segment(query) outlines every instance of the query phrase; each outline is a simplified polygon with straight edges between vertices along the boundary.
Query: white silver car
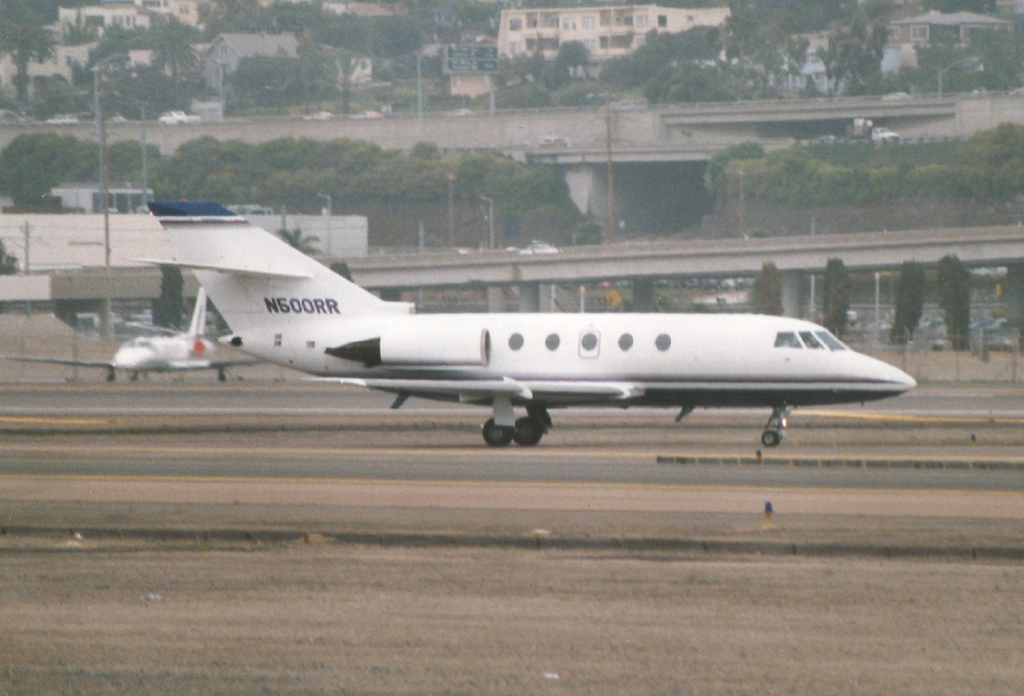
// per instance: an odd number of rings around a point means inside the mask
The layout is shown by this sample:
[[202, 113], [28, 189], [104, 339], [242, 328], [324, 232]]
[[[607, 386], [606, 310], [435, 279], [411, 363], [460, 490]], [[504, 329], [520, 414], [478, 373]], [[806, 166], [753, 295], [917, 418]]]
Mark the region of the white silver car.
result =
[[198, 123], [202, 120], [199, 116], [190, 114], [180, 111], [167, 111], [158, 118], [159, 123], [170, 125], [183, 124], [191, 124]]

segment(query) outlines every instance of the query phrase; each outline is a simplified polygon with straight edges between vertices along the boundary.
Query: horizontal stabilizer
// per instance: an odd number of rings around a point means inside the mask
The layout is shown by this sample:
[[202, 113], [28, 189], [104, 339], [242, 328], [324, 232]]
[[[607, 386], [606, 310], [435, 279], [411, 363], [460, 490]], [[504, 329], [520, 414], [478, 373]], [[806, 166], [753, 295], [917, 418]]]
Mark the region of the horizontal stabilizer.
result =
[[179, 268], [198, 270], [206, 270], [238, 275], [244, 275], [260, 277], [290, 279], [307, 279], [313, 277], [309, 274], [304, 274], [267, 269], [260, 269], [214, 264], [207, 264], [187, 263], [170, 260], [136, 258], [135, 261], [152, 265], [165, 266], [175, 266]]

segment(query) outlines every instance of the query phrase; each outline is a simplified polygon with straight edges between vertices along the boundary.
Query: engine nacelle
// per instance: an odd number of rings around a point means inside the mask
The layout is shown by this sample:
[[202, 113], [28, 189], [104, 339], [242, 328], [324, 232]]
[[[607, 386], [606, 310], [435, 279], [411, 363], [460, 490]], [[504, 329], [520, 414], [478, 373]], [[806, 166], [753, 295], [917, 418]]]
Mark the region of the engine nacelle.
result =
[[397, 327], [387, 331], [380, 337], [380, 356], [382, 365], [453, 366], [487, 366], [490, 358], [490, 338], [488, 329], [447, 327], [442, 333], [435, 327]]
[[326, 349], [324, 353], [338, 358], [361, 363], [366, 367], [385, 366], [487, 366], [490, 356], [490, 338], [488, 329], [465, 328], [448, 326], [442, 329], [436, 326], [404, 326], [386, 330], [381, 337], [362, 340]]

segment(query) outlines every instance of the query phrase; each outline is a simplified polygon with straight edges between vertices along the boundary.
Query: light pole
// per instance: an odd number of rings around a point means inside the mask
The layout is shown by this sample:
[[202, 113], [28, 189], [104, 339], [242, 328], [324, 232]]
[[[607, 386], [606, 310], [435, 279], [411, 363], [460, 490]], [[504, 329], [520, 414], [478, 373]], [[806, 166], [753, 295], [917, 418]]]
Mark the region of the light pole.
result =
[[448, 235], [449, 246], [453, 248], [454, 246], [454, 231], [455, 227], [454, 216], [454, 186], [455, 174], [448, 174], [449, 191], [448, 212]]
[[318, 198], [324, 199], [327, 203], [326, 214], [328, 218], [327, 225], [327, 253], [328, 259], [333, 260], [332, 247], [332, 223], [333, 219], [332, 202], [331, 196], [325, 194], [317, 193]]
[[937, 96], [940, 97], [943, 95], [943, 79], [945, 73], [955, 67], [962, 66], [966, 68], [968, 72], [980, 72], [984, 70], [984, 66], [980, 58], [972, 56], [957, 60], [938, 71], [937, 86]]
[[129, 58], [124, 54], [114, 54], [98, 62], [92, 69], [94, 80], [94, 108], [97, 125], [97, 130], [102, 206], [104, 225], [105, 284], [104, 303], [101, 315], [101, 335], [106, 340], [112, 339], [112, 297], [113, 293], [110, 260], [111, 256], [109, 216], [109, 177], [105, 149], [105, 123], [101, 106], [99, 77], [101, 72], [106, 72], [116, 59], [123, 62]]
[[494, 251], [495, 247], [495, 234], [494, 211], [494, 202], [493, 198], [481, 197], [481, 200], [486, 201], [489, 205], [489, 213], [488, 217], [489, 223], [489, 248]]

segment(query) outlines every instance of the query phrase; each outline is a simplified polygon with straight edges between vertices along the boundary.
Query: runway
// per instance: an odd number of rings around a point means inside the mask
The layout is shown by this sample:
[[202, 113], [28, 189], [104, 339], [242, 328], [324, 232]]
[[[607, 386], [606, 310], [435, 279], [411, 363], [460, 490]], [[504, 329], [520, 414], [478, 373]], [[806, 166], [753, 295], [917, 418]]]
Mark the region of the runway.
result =
[[[1024, 396], [1012, 389], [924, 389], [900, 398], [865, 406], [797, 411], [791, 419], [790, 438], [769, 456], [795, 458], [790, 465], [686, 464], [686, 456], [753, 457], [766, 413], [740, 409], [699, 411], [676, 425], [672, 412], [647, 409], [577, 409], [554, 413], [555, 429], [536, 447], [487, 448], [478, 429], [489, 410], [419, 401], [393, 412], [388, 395], [313, 383], [140, 385], [8, 385], [1, 389], [0, 499], [28, 501], [316, 505], [422, 509], [689, 512], [737, 513], [758, 510], [767, 494], [791, 513], [810, 514], [1018, 518], [1024, 506], [1024, 461], [1021, 456]], [[887, 457], [894, 462], [962, 457], [969, 462], [1011, 464], [1001, 470], [848, 466], [844, 457]]]

